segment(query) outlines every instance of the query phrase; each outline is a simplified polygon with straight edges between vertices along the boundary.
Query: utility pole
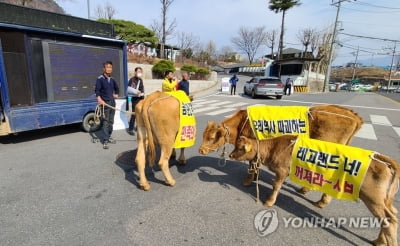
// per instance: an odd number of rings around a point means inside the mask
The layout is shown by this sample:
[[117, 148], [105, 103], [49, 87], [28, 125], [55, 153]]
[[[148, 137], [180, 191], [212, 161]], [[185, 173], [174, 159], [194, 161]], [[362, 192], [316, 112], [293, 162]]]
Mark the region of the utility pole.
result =
[[[328, 85], [329, 83], [331, 71], [331, 67], [333, 52], [334, 45], [336, 38], [337, 31], [337, 27], [341, 3], [345, 1], [350, 1], [348, 0], [338, 0], [337, 5], [337, 11], [335, 20], [334, 27], [331, 44], [330, 43], [330, 47], [328, 59], [328, 65], [324, 81], [323, 92], [329, 91]], [[333, 5], [337, 4], [335, 3], [331, 4]]]
[[358, 45], [357, 49], [355, 61], [353, 65], [353, 71], [352, 78], [352, 82], [354, 81], [356, 68], [358, 59], [359, 50], [359, 46]]
[[90, 0], [87, 0], [87, 7], [88, 15], [88, 19], [90, 19]]
[[387, 90], [386, 93], [390, 92], [389, 91], [389, 87], [391, 84], [392, 70], [394, 59], [395, 54], [396, 50], [396, 42], [395, 40], [394, 45], [392, 56], [391, 65], [390, 63], [389, 77], [387, 86]]

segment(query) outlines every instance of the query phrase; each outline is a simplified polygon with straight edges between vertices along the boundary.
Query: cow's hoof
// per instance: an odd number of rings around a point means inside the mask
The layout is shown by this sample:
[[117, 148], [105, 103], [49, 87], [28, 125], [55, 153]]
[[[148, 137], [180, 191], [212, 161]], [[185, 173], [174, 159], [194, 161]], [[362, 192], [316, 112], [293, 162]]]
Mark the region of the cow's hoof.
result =
[[166, 185], [171, 186], [175, 186], [176, 182], [174, 179], [170, 180], [169, 181], [167, 180], [165, 181]]
[[275, 202], [273, 201], [268, 201], [268, 199], [264, 204], [263, 203], [264, 207], [269, 207], [273, 206]]
[[180, 160], [179, 159], [178, 164], [184, 166], [182, 165], [186, 165], [186, 160]]
[[375, 246], [383, 246], [388, 245], [387, 243], [383, 241], [379, 238], [378, 239], [371, 241], [371, 244]]
[[147, 183], [143, 184], [140, 184], [140, 188], [145, 191], [151, 190], [150, 189], [150, 185]]
[[303, 187], [299, 189], [298, 188], [297, 192], [304, 195], [305, 194], [309, 191], [309, 189], [305, 187]]
[[327, 204], [321, 201], [316, 201], [318, 202], [312, 202], [313, 205], [319, 208], [324, 208]]
[[243, 186], [247, 186], [246, 187], [251, 185], [253, 180], [251, 179], [247, 179], [243, 181], [242, 184]]

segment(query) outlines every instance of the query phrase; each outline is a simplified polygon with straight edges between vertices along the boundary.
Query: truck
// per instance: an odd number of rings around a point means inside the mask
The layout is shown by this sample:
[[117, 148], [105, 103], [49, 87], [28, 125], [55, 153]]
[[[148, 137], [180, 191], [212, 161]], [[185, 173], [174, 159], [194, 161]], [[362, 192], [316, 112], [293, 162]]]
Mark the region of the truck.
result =
[[102, 66], [105, 61], [113, 61], [113, 77], [119, 83], [120, 95], [124, 95], [124, 90], [127, 86], [127, 57], [126, 42], [115, 38], [112, 25], [65, 15], [8, 4], [0, 3], [0, 136], [8, 135], [26, 131], [76, 123], [81, 123], [84, 131], [95, 131], [99, 126], [94, 120], [94, 113], [97, 103], [94, 89], [97, 77], [102, 74]]

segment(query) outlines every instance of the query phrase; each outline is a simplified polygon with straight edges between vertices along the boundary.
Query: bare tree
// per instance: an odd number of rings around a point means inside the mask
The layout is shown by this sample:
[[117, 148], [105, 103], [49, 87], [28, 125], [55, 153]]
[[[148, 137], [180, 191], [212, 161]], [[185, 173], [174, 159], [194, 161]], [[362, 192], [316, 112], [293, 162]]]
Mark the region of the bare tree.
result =
[[218, 59], [222, 61], [227, 62], [235, 61], [235, 54], [230, 46], [224, 46], [220, 49], [219, 53], [219, 57]]
[[317, 58], [321, 59], [320, 60], [315, 71], [321, 73], [326, 73], [327, 68], [329, 63], [328, 59], [330, 50], [330, 45], [332, 37], [332, 33], [325, 33], [321, 35], [320, 41], [318, 45], [318, 51]]
[[191, 33], [190, 33], [181, 32], [177, 33], [177, 47], [180, 49], [181, 53], [181, 60], [182, 64], [184, 62], [184, 58], [190, 58], [190, 57], [193, 53], [193, 49], [195, 45], [199, 42], [199, 38], [195, 36]]
[[315, 32], [315, 30], [310, 28], [306, 28], [299, 31], [297, 35], [298, 40], [303, 44], [304, 48], [304, 52], [302, 55], [302, 57], [306, 55], [308, 47], [311, 43], [313, 36]]
[[313, 32], [315, 33], [313, 34], [310, 42], [310, 48], [311, 52], [315, 58], [316, 55], [315, 52], [317, 49], [320, 41], [320, 37], [318, 33], [317, 32]]
[[98, 19], [103, 18], [101, 19], [105, 19], [112, 20], [117, 11], [116, 10], [109, 2], [105, 2], [107, 3], [103, 6], [99, 5], [98, 4], [95, 10], [96, 15]]
[[271, 49], [271, 57], [273, 60], [274, 56], [274, 50], [277, 40], [277, 30], [274, 29], [266, 33], [266, 46]]
[[252, 64], [255, 56], [260, 46], [266, 42], [267, 36], [266, 32], [264, 27], [258, 27], [252, 30], [248, 29], [250, 28], [241, 27], [238, 32], [238, 36], [236, 37], [231, 38], [231, 42], [241, 51], [242, 51], [247, 54], [249, 61], [250, 64]]
[[205, 52], [210, 55], [209, 56], [211, 60], [216, 59], [217, 54], [216, 53], [216, 43], [215, 45], [214, 41], [210, 40], [206, 43], [205, 48]]
[[163, 58], [165, 57], [164, 51], [164, 47], [168, 39], [173, 33], [177, 25], [176, 23], [176, 19], [174, 19], [169, 24], [168, 22], [167, 15], [169, 8], [174, 1], [175, 0], [160, 0], [161, 6], [162, 4], [161, 11], [161, 23], [155, 20], [153, 20], [153, 22], [151, 26], [151, 28], [156, 35], [158, 34], [161, 36], [157, 36], [160, 42], [160, 57]]

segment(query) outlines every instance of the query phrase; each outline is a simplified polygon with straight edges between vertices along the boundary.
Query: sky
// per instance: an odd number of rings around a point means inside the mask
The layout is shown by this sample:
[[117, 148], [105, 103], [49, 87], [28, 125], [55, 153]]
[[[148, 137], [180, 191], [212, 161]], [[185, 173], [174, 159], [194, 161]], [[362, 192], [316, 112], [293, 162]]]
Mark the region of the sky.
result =
[[[377, 39], [400, 40], [400, 7], [399, 0], [342, 0], [338, 21], [338, 31], [337, 40], [341, 46], [335, 46], [335, 58], [332, 65], [344, 65], [348, 62], [355, 62], [357, 50], [359, 46], [357, 61], [365, 65], [390, 65], [393, 52], [395, 50], [394, 63], [396, 63], [400, 54], [400, 42], [395, 46], [395, 42], [385, 41]], [[176, 19], [177, 26], [175, 32], [193, 33], [204, 44], [211, 40], [216, 44], [218, 50], [225, 46], [229, 46], [235, 50], [230, 38], [238, 36], [239, 27], [253, 28], [264, 26], [266, 31], [276, 30], [280, 31], [282, 13], [276, 13], [268, 9], [269, 0], [174, 0], [167, 15], [169, 21]], [[331, 4], [340, 0], [300, 0], [301, 4], [287, 11], [285, 21], [285, 29], [284, 46], [299, 49], [304, 49], [297, 37], [300, 30], [311, 28], [321, 33], [332, 32], [338, 8]], [[161, 4], [159, 0], [58, 0], [59, 5], [70, 15], [88, 19], [88, 2], [90, 7], [90, 19], [97, 19], [95, 12], [97, 6], [104, 6], [108, 1], [116, 10], [115, 19], [122, 19], [132, 21], [150, 29], [151, 23], [155, 20], [159, 21], [161, 17]], [[270, 48], [261, 45], [256, 57], [257, 58], [270, 53]], [[172, 38], [168, 41], [172, 45], [176, 45], [176, 41]]]

